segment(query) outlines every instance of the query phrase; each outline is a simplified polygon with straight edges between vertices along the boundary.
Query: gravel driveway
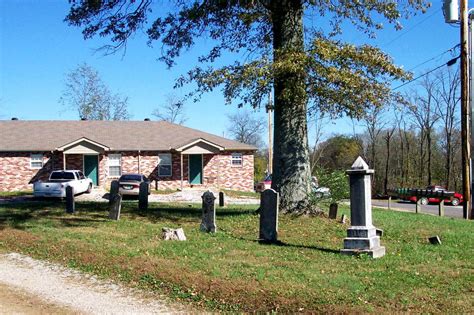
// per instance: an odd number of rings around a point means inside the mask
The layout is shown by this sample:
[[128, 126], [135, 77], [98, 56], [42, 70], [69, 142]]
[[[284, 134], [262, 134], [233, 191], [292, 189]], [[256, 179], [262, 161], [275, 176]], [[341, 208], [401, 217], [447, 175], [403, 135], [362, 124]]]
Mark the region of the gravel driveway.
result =
[[[137, 314], [188, 313], [192, 311], [183, 307], [164, 302], [164, 298], [145, 298], [145, 293], [120, 286], [111, 282], [99, 280], [93, 276], [85, 274], [53, 264], [33, 259], [27, 256], [15, 253], [0, 255], [0, 307], [0, 314], [13, 313], [23, 313], [100, 314]], [[18, 305], [10, 305], [17, 302], [21, 303]]]
[[[191, 190], [176, 191], [178, 192], [167, 194], [153, 194], [149, 195], [149, 202], [163, 202], [202, 203], [201, 195], [207, 190], [201, 190], [189, 189]], [[102, 189], [98, 188], [93, 190], [90, 194], [83, 194], [76, 197], [76, 201], [108, 201], [108, 193]], [[226, 196], [226, 202], [229, 204], [259, 204], [260, 200], [255, 198], [242, 198], [230, 197]], [[219, 191], [215, 190], [217, 191], [212, 191], [214, 195], [218, 198]]]

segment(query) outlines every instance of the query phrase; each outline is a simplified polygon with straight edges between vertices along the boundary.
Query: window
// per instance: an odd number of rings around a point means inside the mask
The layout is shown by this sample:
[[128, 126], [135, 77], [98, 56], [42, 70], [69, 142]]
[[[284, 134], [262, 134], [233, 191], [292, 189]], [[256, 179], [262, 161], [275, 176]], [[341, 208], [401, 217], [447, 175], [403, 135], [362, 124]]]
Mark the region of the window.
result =
[[86, 178], [84, 174], [82, 172], [78, 172], [79, 178], [80, 180], [81, 178], [81, 180]]
[[172, 163], [171, 154], [167, 153], [165, 154], [159, 154], [158, 157], [158, 175], [161, 176], [171, 176], [172, 174]]
[[43, 154], [31, 154], [30, 159], [30, 167], [33, 169], [41, 169], [43, 166]]
[[109, 154], [108, 164], [109, 168], [109, 177], [119, 177], [121, 174], [121, 154]]
[[232, 166], [242, 166], [243, 162], [242, 155], [242, 153], [232, 153], [232, 155], [231, 162]]

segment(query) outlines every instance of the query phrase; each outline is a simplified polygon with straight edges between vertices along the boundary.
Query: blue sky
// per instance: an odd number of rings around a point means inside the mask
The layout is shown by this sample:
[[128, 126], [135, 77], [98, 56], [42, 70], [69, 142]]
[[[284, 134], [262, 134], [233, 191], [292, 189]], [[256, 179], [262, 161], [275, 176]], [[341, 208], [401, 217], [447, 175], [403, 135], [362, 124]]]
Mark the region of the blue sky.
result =
[[[120, 54], [105, 56], [94, 51], [107, 41], [102, 39], [84, 41], [80, 29], [68, 26], [63, 20], [68, 12], [68, 1], [50, 0], [0, 0], [0, 119], [9, 119], [15, 116], [23, 120], [70, 119], [78, 119], [77, 113], [66, 108], [59, 104], [58, 100], [64, 87], [65, 74], [77, 67], [81, 63], [86, 62], [99, 72], [103, 80], [112, 91], [129, 97], [129, 106], [134, 120], [141, 120], [147, 117], [153, 118], [150, 113], [159, 105], [163, 103], [167, 94], [172, 93], [182, 96], [187, 90], [172, 90], [174, 79], [194, 65], [199, 51], [208, 45], [205, 40], [200, 41], [196, 48], [185, 54], [178, 61], [178, 66], [168, 70], [165, 65], [157, 60], [159, 56], [159, 48], [151, 48], [146, 45], [146, 37], [140, 34], [130, 41], [125, 55]], [[406, 21], [402, 21], [404, 30], [396, 32], [388, 24], [375, 41], [365, 35], [350, 30], [345, 33], [344, 38], [355, 43], [367, 43], [376, 45], [393, 57], [396, 63], [410, 69], [438, 55], [459, 43], [459, 28], [444, 23], [440, 0], [435, 0], [426, 14], [419, 14]], [[228, 124], [226, 115], [239, 110], [234, 106], [226, 106], [219, 90], [204, 96], [199, 103], [186, 102], [187, 126], [220, 135], [225, 132]], [[351, 133], [353, 129], [349, 119], [341, 119], [332, 122], [325, 127], [325, 134], [344, 133]], [[445, 54], [414, 69], [415, 76], [446, 62], [454, 56]], [[266, 119], [266, 114], [262, 110], [254, 114], [262, 119]], [[393, 87], [397, 86], [400, 82], [394, 82]]]

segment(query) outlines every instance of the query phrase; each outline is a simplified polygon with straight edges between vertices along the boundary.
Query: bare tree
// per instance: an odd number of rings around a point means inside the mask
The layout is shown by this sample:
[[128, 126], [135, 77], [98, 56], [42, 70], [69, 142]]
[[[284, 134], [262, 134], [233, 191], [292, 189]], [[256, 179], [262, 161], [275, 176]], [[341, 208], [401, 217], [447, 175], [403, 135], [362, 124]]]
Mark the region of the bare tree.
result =
[[153, 110], [152, 115], [158, 118], [158, 120], [165, 121], [172, 123], [181, 125], [184, 124], [187, 119], [184, 112], [184, 104], [182, 100], [178, 98], [175, 94], [167, 94], [165, 103], [159, 107]]
[[128, 110], [128, 98], [117, 94], [113, 94], [101, 79], [98, 72], [90, 66], [85, 63], [83, 63], [66, 75], [65, 87], [59, 100], [59, 102], [69, 108], [78, 112], [80, 118], [90, 120], [126, 120], [130, 118]]
[[386, 161], [385, 166], [384, 187], [384, 194], [387, 195], [388, 193], [388, 179], [389, 175], [390, 159], [391, 158], [390, 151], [390, 143], [396, 129], [394, 127], [388, 129], [384, 138], [385, 139], [386, 149]]
[[263, 142], [260, 134], [264, 131], [265, 126], [265, 122], [254, 117], [250, 111], [244, 110], [239, 110], [235, 113], [227, 116], [229, 124], [227, 130], [231, 135], [234, 139], [240, 142], [248, 144], [253, 145], [259, 148], [263, 146]]
[[432, 184], [432, 151], [434, 127], [440, 117], [436, 111], [437, 105], [436, 92], [437, 94], [437, 83], [431, 76], [427, 75], [420, 85], [421, 90], [413, 91], [410, 100], [410, 104], [408, 107], [414, 122], [420, 130], [419, 157], [419, 177], [420, 183], [423, 183], [425, 175], [425, 164], [426, 162], [427, 180], [428, 185]]
[[369, 139], [370, 155], [369, 165], [376, 169], [377, 167], [376, 144], [379, 136], [386, 123], [382, 120], [383, 110], [381, 107], [377, 107], [373, 106], [366, 111], [366, 114], [363, 119]]
[[460, 83], [459, 68], [453, 70], [450, 68], [446, 71], [436, 73], [436, 78], [439, 83], [438, 88], [438, 92], [436, 96], [438, 100], [436, 110], [442, 122], [443, 130], [445, 153], [445, 185], [449, 190], [452, 184], [451, 180], [453, 168], [454, 143], [453, 138], [456, 126], [459, 126], [459, 118], [457, 109], [460, 101]]

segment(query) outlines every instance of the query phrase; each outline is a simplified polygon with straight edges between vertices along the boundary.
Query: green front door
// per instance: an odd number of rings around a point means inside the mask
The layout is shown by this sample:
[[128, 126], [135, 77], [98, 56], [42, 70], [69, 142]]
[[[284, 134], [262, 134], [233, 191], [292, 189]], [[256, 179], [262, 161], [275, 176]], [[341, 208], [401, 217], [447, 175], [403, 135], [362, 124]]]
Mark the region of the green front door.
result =
[[92, 180], [94, 186], [98, 186], [98, 156], [96, 155], [84, 155], [84, 175]]
[[202, 184], [202, 155], [189, 155], [189, 182], [192, 184]]

